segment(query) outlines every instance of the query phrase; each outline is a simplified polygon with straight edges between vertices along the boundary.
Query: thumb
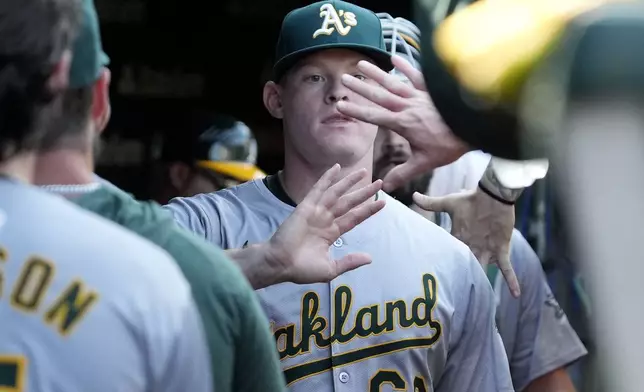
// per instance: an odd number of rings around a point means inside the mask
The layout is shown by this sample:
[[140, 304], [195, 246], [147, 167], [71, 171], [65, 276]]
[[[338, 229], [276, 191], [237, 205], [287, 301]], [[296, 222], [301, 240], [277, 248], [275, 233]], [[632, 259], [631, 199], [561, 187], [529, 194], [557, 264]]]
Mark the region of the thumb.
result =
[[339, 260], [335, 260], [336, 271], [336, 275], [334, 278], [341, 275], [345, 273], [366, 265], [370, 264], [372, 260], [370, 255], [365, 253], [352, 253], [345, 256]]
[[451, 209], [452, 199], [450, 196], [438, 197], [431, 197], [420, 193], [416, 191], [412, 196], [414, 203], [424, 210], [428, 211], [439, 212], [444, 212], [451, 213], [452, 207]]

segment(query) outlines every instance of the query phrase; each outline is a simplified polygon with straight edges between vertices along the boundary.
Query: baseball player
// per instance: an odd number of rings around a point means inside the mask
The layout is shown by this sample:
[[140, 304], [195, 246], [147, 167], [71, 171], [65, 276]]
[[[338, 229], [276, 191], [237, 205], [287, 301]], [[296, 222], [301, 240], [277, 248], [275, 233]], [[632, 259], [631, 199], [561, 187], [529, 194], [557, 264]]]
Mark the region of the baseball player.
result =
[[3, 0], [0, 4], [0, 164], [0, 316], [2, 322], [0, 338], [0, 390], [13, 392], [32, 391], [211, 391], [212, 382], [203, 329], [186, 281], [168, 255], [157, 247], [96, 216], [89, 214], [60, 198], [44, 193], [31, 185], [36, 148], [46, 133], [42, 127], [60, 105], [60, 92], [66, 87], [70, 56], [70, 41], [75, 29], [78, 3], [68, 0]]
[[[336, 259], [355, 251], [372, 255], [371, 264], [338, 277], [329, 283], [300, 285], [287, 283], [258, 290], [260, 300], [269, 318], [288, 386], [293, 391], [504, 391], [513, 390], [506, 356], [494, 324], [494, 301], [492, 289], [478, 263], [467, 247], [430, 222], [415, 214], [383, 192], [378, 192], [377, 199], [387, 201], [384, 209], [336, 240], [328, 251]], [[294, 210], [308, 201], [303, 197], [327, 168], [339, 163], [347, 173], [361, 167], [371, 176], [374, 141], [378, 127], [348, 118], [337, 111], [337, 102], [352, 101], [366, 106], [370, 103], [343, 86], [341, 79], [347, 73], [366, 81], [357, 64], [362, 60], [391, 70], [390, 54], [385, 50], [379, 19], [373, 12], [343, 1], [322, 1], [292, 11], [283, 19], [272, 78], [264, 87], [264, 103], [270, 113], [282, 121], [285, 137], [285, 166], [279, 173], [219, 192], [172, 200], [166, 208], [173, 213], [178, 222], [224, 248], [265, 241]]]
[[187, 197], [202, 193], [209, 193], [237, 185], [256, 178], [263, 178], [266, 174], [256, 166], [257, 152], [257, 143], [249, 127], [242, 122], [230, 116], [222, 115], [208, 115], [200, 113], [191, 117], [185, 126], [188, 132], [183, 131], [174, 133], [164, 142], [161, 157], [160, 177], [156, 182], [153, 197], [157, 202], [165, 204], [174, 197]]
[[[513, 297], [508, 287], [504, 285], [496, 267], [488, 266], [488, 275], [495, 290], [497, 301], [496, 321], [508, 356], [514, 386], [517, 391], [537, 392], [542, 391], [562, 391], [573, 392], [575, 389], [564, 367], [588, 353], [551, 292], [537, 256], [519, 231], [513, 230], [510, 259], [524, 292], [518, 300]], [[412, 196], [416, 191], [434, 196], [443, 196], [463, 190], [476, 188], [491, 159], [489, 155], [476, 150], [466, 154], [451, 164], [435, 169], [431, 175], [420, 176], [421, 181], [412, 181], [396, 190], [399, 200], [432, 220], [436, 217], [424, 215], [428, 212], [413, 203]], [[387, 49], [393, 54], [398, 53], [417, 67], [419, 60], [417, 28], [405, 18], [394, 18], [383, 12], [380, 16]], [[399, 135], [387, 129], [380, 128], [376, 139], [374, 157], [374, 177], [381, 178], [394, 168], [406, 162], [411, 156], [410, 144]], [[440, 214], [445, 227], [449, 232], [451, 223], [445, 214]]]
[[[221, 250], [176, 225], [169, 215], [156, 204], [139, 202], [114, 186], [94, 182], [92, 146], [107, 122], [108, 112], [106, 55], [102, 52], [97, 19], [91, 0], [86, 0], [86, 15], [84, 27], [75, 46], [69, 90], [65, 93], [62, 113], [51, 124], [58, 138], [51, 138], [42, 146], [38, 158], [37, 181], [44, 189], [64, 195], [86, 209], [93, 211], [147, 238], [167, 250], [174, 258], [191, 285], [205, 327], [217, 391], [283, 391], [284, 382], [268, 323], [251, 288], [239, 270], [226, 258]], [[235, 251], [252, 283], [259, 287], [286, 279], [301, 280], [328, 280], [342, 272], [343, 266], [353, 268], [368, 261], [364, 257], [348, 258], [335, 264], [329, 261], [326, 249], [337, 236], [333, 230], [338, 230], [338, 222], [346, 216], [341, 230], [346, 231], [378, 209], [363, 208], [364, 218], [352, 208], [372, 197], [379, 190], [380, 183], [372, 184], [351, 201], [342, 196], [364, 175], [360, 173], [342, 179], [333, 177], [338, 172], [332, 170], [312, 197], [329, 196], [329, 209], [300, 209], [268, 243], [258, 247], [254, 246]], [[317, 223], [315, 233], [308, 229], [310, 220]], [[336, 204], [347, 209], [337, 214]]]

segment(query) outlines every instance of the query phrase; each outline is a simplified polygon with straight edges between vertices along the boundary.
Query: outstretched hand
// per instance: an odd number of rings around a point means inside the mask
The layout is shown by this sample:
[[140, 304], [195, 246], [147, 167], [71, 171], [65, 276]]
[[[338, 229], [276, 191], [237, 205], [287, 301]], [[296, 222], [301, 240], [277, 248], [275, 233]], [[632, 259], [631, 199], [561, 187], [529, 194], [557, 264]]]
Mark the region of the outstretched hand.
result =
[[361, 105], [348, 101], [340, 101], [337, 105], [338, 110], [345, 115], [394, 131], [406, 139], [410, 144], [412, 155], [405, 163], [394, 168], [384, 177], [384, 191], [390, 191], [399, 187], [417, 176], [453, 162], [470, 150], [469, 146], [453, 134], [444, 122], [435, 107], [427, 91], [422, 73], [401, 57], [393, 55], [392, 60], [394, 67], [406, 76], [411, 83], [406, 83], [399, 77], [385, 72], [370, 62], [364, 61], [359, 62], [358, 67], [367, 78], [379, 83], [379, 87], [347, 74], [343, 75], [342, 82], [346, 87], [370, 101], [376, 105]]
[[497, 264], [503, 275], [514, 297], [520, 297], [520, 286], [510, 260], [510, 243], [514, 226], [514, 206], [500, 203], [478, 189], [441, 197], [430, 197], [416, 192], [413, 196], [414, 203], [426, 211], [443, 212], [449, 213], [452, 223], [452, 235], [468, 245], [484, 269], [491, 263]]
[[356, 190], [351, 189], [367, 176], [365, 168], [340, 179], [340, 166], [336, 164], [324, 173], [308, 194], [291, 215], [283, 223], [269, 241], [270, 261], [279, 264], [279, 269], [285, 271], [285, 280], [300, 284], [327, 282], [344, 273], [370, 263], [371, 256], [364, 253], [352, 253], [338, 260], [331, 259], [329, 248], [335, 240], [381, 210], [385, 204], [384, 200], [373, 200], [375, 196], [382, 186], [382, 181], [379, 180]]

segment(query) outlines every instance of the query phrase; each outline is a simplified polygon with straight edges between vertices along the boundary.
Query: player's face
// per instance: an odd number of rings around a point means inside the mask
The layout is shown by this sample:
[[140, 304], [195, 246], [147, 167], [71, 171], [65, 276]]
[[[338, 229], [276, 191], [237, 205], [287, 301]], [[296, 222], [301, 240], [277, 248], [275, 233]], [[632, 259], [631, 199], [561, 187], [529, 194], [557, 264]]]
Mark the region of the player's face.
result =
[[[407, 140], [391, 130], [380, 128], [377, 135], [374, 145], [374, 167], [373, 174], [374, 180], [379, 179], [383, 179], [389, 171], [395, 167], [404, 163], [411, 157], [411, 149]], [[401, 187], [391, 192], [391, 196], [397, 199], [407, 205], [411, 205], [412, 201], [412, 196], [414, 192], [426, 193], [431, 177], [431, 172], [413, 179]]]
[[408, 141], [393, 131], [383, 128], [379, 128], [374, 145], [374, 176], [378, 178], [383, 178], [392, 168], [405, 162], [411, 157], [411, 149]]
[[[323, 163], [338, 162], [345, 165], [355, 164], [371, 153], [377, 130], [376, 126], [345, 117], [339, 113], [336, 106], [339, 101], [347, 101], [362, 105], [373, 105], [371, 102], [347, 89], [341, 82], [342, 74], [350, 74], [371, 83], [357, 68], [358, 62], [362, 60], [370, 61], [366, 56], [350, 50], [331, 49], [314, 53], [303, 60], [290, 71], [281, 87], [280, 97], [283, 108], [283, 119], [287, 142], [287, 148], [291, 148], [311, 163]], [[367, 161], [371, 164], [371, 154]]]

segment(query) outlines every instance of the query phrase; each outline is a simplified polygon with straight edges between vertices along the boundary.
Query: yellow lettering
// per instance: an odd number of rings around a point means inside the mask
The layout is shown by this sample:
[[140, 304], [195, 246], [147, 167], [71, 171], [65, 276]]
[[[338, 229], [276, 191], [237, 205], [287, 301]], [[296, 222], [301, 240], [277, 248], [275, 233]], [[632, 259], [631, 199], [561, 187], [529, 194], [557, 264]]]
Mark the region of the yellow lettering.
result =
[[75, 326], [86, 316], [98, 299], [98, 294], [91, 291], [87, 291], [81, 281], [77, 280], [72, 282], [66, 290], [58, 297], [54, 303], [45, 314], [44, 318], [47, 323], [55, 325], [59, 333], [64, 336], [70, 334]]
[[2, 298], [3, 294], [4, 278], [4, 274], [2, 268], [2, 264], [8, 260], [8, 253], [5, 248], [0, 247], [0, 298]]
[[25, 263], [11, 295], [11, 305], [17, 309], [26, 312], [35, 312], [43, 299], [54, 274], [55, 269], [53, 263], [38, 257], [33, 257]]

